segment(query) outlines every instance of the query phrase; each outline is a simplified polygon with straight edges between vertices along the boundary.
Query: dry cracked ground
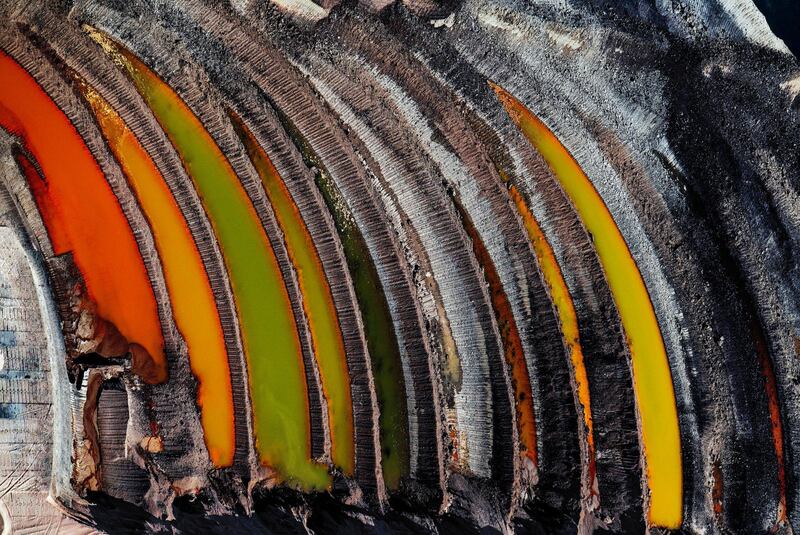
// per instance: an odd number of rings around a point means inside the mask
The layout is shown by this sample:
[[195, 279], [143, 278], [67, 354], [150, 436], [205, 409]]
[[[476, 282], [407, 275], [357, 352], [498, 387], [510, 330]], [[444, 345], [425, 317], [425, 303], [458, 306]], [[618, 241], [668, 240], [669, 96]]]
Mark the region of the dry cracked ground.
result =
[[745, 0], [320, 0], [0, 0], [0, 524], [3, 533], [699, 533], [792, 533], [800, 527], [800, 354], [800, 81], [795, 8]]

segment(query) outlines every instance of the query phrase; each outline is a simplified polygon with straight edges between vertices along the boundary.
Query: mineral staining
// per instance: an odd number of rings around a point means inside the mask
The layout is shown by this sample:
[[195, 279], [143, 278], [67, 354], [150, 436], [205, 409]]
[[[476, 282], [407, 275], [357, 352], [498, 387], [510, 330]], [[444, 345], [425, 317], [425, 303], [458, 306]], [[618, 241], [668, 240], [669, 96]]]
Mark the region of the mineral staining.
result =
[[[144, 380], [153, 383], [165, 382], [168, 375], [162, 333], [155, 299], [149, 278], [132, 231], [116, 198], [97, 163], [69, 120], [31, 76], [12, 58], [0, 51], [0, 116], [0, 126], [19, 137], [26, 150], [32, 154], [44, 175], [39, 183], [31, 185], [56, 255], [71, 253], [83, 279], [92, 310], [102, 319], [113, 324], [130, 344], [137, 344], [145, 350], [152, 362]], [[36, 174], [27, 172], [28, 177], [35, 179]]]
[[213, 294], [203, 263], [186, 222], [158, 168], [123, 120], [106, 100], [83, 80], [77, 77], [77, 85], [94, 112], [97, 121], [112, 152], [119, 163], [143, 210], [153, 234], [163, 268], [173, 313], [179, 330], [187, 345], [191, 368], [198, 382], [198, 397], [206, 443], [212, 463], [219, 468], [233, 464], [234, 446], [234, 416], [230, 374], [222, 329]]
[[391, 316], [375, 265], [372, 260], [368, 247], [343, 196], [317, 155], [287, 117], [283, 116], [283, 121], [289, 134], [300, 149], [308, 165], [316, 169], [315, 182], [332, 217], [341, 241], [362, 318], [367, 345], [371, 360], [376, 394], [380, 408], [379, 421], [379, 433], [381, 448], [381, 461], [385, 485], [392, 490], [398, 488], [401, 478], [408, 474], [409, 462], [408, 425], [401, 358]]
[[226, 158], [200, 121], [175, 92], [137, 58], [99, 32], [89, 29], [90, 34], [117, 63], [127, 72], [179, 154], [208, 215], [221, 248], [233, 291], [247, 360], [257, 449], [262, 463], [277, 470], [280, 477], [304, 489], [324, 489], [331, 483], [326, 468], [310, 460], [308, 402], [301, 348], [296, 325], [284, 280], [270, 243], [253, 205]]
[[242, 120], [232, 112], [228, 112], [233, 124], [244, 145], [253, 164], [259, 174], [281, 230], [292, 262], [296, 270], [303, 298], [303, 307], [308, 320], [314, 348], [314, 354], [318, 364], [325, 396], [328, 406], [332, 446], [332, 460], [345, 474], [352, 475], [354, 467], [354, 437], [352, 403], [346, 357], [338, 318], [330, 288], [315, 246], [298, 208], [278, 171]]
[[760, 366], [760, 370], [764, 380], [768, 404], [772, 436], [776, 454], [777, 467], [778, 500], [775, 529], [787, 521], [787, 506], [785, 462], [783, 428], [775, 374], [762, 327], [757, 320], [753, 319], [750, 323], [750, 329]]
[[454, 195], [453, 200], [468, 236], [471, 241], [474, 254], [483, 271], [503, 346], [504, 355], [511, 372], [516, 410], [518, 432], [522, 447], [521, 454], [525, 456], [535, 468], [537, 464], [537, 440], [535, 411], [530, 379], [519, 333], [510, 303], [501, 282], [499, 274], [489, 253], [471, 219]]
[[582, 410], [585, 430], [587, 449], [586, 455], [588, 468], [588, 489], [590, 493], [596, 492], [596, 471], [594, 433], [591, 411], [589, 384], [581, 344], [577, 316], [572, 298], [553, 250], [537, 221], [531, 212], [524, 197], [514, 184], [510, 184], [509, 194], [517, 209], [535, 253], [543, 278], [550, 292], [550, 297], [557, 311], [561, 326], [562, 335], [568, 349], [574, 375], [576, 395]]
[[638, 409], [649, 491], [648, 517], [651, 525], [675, 529], [680, 527], [682, 519], [682, 468], [680, 436], [673, 384], [666, 352], [650, 298], [638, 268], [621, 233], [603, 200], [577, 162], [551, 131], [530, 110], [499, 86], [492, 86], [511, 117], [529, 141], [541, 154], [562, 186], [591, 236], [619, 313], [630, 349], [633, 379]]

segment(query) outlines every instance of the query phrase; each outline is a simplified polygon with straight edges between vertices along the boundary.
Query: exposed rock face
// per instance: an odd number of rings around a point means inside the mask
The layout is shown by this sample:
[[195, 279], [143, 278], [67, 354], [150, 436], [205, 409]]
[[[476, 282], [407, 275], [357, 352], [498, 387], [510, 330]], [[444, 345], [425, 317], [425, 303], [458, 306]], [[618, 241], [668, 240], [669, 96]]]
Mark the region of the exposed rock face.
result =
[[[0, 518], [5, 531], [49, 528], [115, 532], [508, 532], [794, 532], [800, 525], [800, 361], [800, 65], [749, 0], [604, 2], [495, 0], [365, 2], [152, 0], [59, 2], [0, 0]], [[217, 343], [226, 373], [208, 373], [212, 351], [198, 350], [198, 339]], [[103, 180], [78, 182], [69, 153]], [[179, 289], [190, 276], [199, 277], [205, 300]], [[184, 327], [202, 312], [213, 328], [209, 335]], [[121, 221], [119, 240], [102, 242], [100, 234]], [[333, 331], [317, 319], [320, 309], [336, 316]]]

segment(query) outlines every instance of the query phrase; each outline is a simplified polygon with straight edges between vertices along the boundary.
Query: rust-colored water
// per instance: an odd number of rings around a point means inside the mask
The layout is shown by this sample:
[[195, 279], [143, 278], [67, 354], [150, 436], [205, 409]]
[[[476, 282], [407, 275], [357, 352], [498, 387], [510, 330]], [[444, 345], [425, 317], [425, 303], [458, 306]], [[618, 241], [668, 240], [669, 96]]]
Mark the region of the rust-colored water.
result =
[[650, 525], [675, 529], [680, 527], [682, 520], [682, 468], [680, 436], [673, 384], [666, 352], [653, 307], [639, 270], [621, 233], [603, 200], [577, 162], [546, 125], [520, 102], [500, 87], [491, 84], [512, 119], [548, 164], [592, 237], [595, 249], [603, 269], [622, 322], [630, 351], [633, 380], [638, 412], [649, 493], [648, 521]]
[[470, 217], [457, 200], [453, 198], [456, 207], [461, 217], [463, 225], [472, 243], [473, 250], [488, 285], [491, 303], [495, 314], [503, 346], [505, 359], [511, 370], [518, 430], [523, 453], [534, 465], [538, 467], [536, 425], [535, 412], [530, 379], [519, 333], [512, 309], [493, 261]]
[[52, 244], [57, 244], [65, 250], [71, 250], [69, 237], [64, 226], [56, 223], [64, 218], [58, 205], [51, 199], [47, 184], [34, 163], [30, 161], [22, 151], [14, 155], [18, 165], [24, 175], [36, 202], [38, 211], [44, 223], [49, 238]]
[[310, 436], [307, 389], [302, 353], [293, 311], [277, 259], [256, 211], [233, 169], [216, 143], [184, 101], [151, 70], [132, 54], [100, 32], [87, 27], [90, 35], [130, 77], [177, 151], [200, 197], [220, 246], [232, 287], [247, 361], [257, 450], [262, 464], [275, 469], [279, 478], [293, 485], [309, 490], [329, 488], [331, 479], [326, 469], [310, 459]]
[[754, 318], [750, 321], [751, 336], [754, 342], [762, 374], [764, 378], [770, 417], [772, 438], [776, 454], [778, 493], [778, 504], [775, 527], [773, 531], [777, 532], [779, 526], [785, 523], [788, 519], [787, 512], [786, 481], [783, 438], [783, 431], [778, 394], [777, 383], [764, 332], [758, 320]]
[[43, 181], [32, 188], [56, 255], [71, 252], [85, 283], [88, 296], [96, 306], [97, 314], [115, 325], [126, 339], [145, 348], [153, 360], [154, 374], [145, 378], [150, 382], [163, 382], [168, 375], [162, 333], [153, 291], [132, 231], [116, 198], [97, 163], [70, 121], [32, 77], [13, 59], [0, 50], [0, 126], [19, 137], [25, 147], [36, 160], [44, 176]]
[[303, 307], [308, 320], [315, 354], [328, 407], [332, 446], [332, 461], [348, 475], [353, 473], [355, 448], [351, 392], [345, 350], [336, 309], [328, 282], [315, 246], [298, 208], [278, 171], [242, 120], [232, 112], [228, 113], [261, 179], [284, 237], [288, 252], [296, 270], [303, 298]]
[[233, 462], [235, 443], [234, 417], [230, 375], [223, 333], [212, 290], [199, 253], [187, 224], [167, 184], [153, 161], [123, 120], [107, 101], [75, 74], [78, 87], [95, 113], [97, 121], [112, 152], [119, 163], [149, 223], [161, 261], [175, 321], [180, 332], [187, 345], [191, 369], [198, 382], [197, 401], [200, 408], [206, 444], [212, 463], [218, 467], [230, 466]]
[[589, 492], [596, 493], [596, 469], [595, 448], [589, 386], [580, 339], [578, 321], [572, 298], [553, 250], [527, 204], [526, 200], [514, 185], [509, 185], [509, 193], [516, 206], [536, 255], [543, 278], [550, 292], [550, 296], [555, 307], [560, 321], [562, 334], [569, 352], [574, 375], [576, 393], [582, 410], [587, 445], [588, 479]]

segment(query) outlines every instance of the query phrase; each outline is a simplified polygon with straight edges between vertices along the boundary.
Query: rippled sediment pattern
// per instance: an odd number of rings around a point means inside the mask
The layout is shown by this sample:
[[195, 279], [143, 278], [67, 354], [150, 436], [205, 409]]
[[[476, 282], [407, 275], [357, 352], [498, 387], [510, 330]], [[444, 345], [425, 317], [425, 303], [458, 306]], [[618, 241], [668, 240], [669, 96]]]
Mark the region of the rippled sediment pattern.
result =
[[503, 345], [503, 352], [510, 369], [511, 379], [513, 386], [517, 417], [517, 423], [522, 449], [521, 454], [528, 458], [534, 467], [538, 464], [537, 447], [536, 419], [530, 380], [519, 333], [508, 298], [503, 289], [499, 276], [486, 247], [472, 222], [459, 201], [454, 198], [453, 200], [472, 245], [475, 256], [483, 272], [490, 294], [491, 300]]
[[[0, 249], [14, 253], [13, 266], [28, 262], [33, 279], [0, 273], [0, 474], [10, 491], [0, 493], [0, 526], [25, 531], [36, 518], [26, 504], [52, 499], [59, 506], [43, 523], [61, 514], [100, 532], [529, 533], [788, 533], [800, 529], [800, 384], [800, 273], [795, 267], [800, 236], [798, 64], [749, 2], [737, 0], [619, 3], [490, 0], [365, 2], [254, 0], [227, 2], [0, 1]], [[28, 455], [41, 471], [11, 461]]]

